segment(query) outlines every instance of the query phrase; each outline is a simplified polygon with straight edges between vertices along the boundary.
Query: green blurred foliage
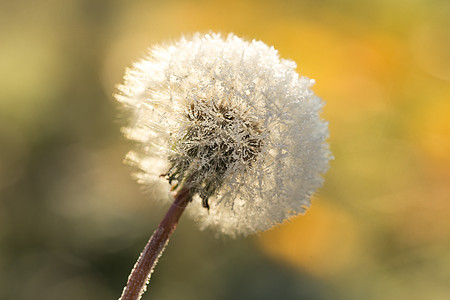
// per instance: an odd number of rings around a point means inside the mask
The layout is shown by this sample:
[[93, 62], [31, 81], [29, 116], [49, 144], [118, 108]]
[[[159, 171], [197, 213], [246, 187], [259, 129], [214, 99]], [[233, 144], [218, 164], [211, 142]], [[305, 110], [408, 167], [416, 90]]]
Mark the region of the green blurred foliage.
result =
[[121, 137], [117, 106], [112, 97], [127, 65], [144, 55], [146, 46], [179, 38], [181, 34], [210, 30], [263, 40], [279, 49], [281, 56], [297, 61], [299, 72], [317, 80], [316, 91], [327, 103], [323, 116], [330, 121], [330, 141], [335, 157], [323, 188], [307, 214], [259, 236], [234, 240], [215, 238], [213, 231], [200, 232], [189, 218], [183, 219], [155, 272], [146, 299], [450, 299], [450, 121], [450, 2], [443, 0], [380, 0], [363, 2], [354, 0], [172, 1], [0, 0], [0, 299], [118, 299], [132, 265], [167, 208], [161, 207], [140, 191], [129, 175], [132, 170], [121, 163], [122, 157], [132, 145]]

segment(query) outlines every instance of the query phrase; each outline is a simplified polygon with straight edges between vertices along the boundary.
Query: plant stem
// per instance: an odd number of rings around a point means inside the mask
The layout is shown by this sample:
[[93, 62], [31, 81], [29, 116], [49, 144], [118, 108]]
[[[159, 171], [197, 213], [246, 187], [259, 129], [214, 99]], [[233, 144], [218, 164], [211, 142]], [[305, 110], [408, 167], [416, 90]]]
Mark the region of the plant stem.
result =
[[177, 194], [173, 203], [158, 227], [150, 238], [129, 276], [127, 284], [119, 300], [135, 300], [140, 299], [142, 295], [146, 290], [152, 272], [158, 260], [168, 243], [170, 237], [177, 225], [179, 219], [188, 204], [191, 200], [190, 190], [185, 185]]

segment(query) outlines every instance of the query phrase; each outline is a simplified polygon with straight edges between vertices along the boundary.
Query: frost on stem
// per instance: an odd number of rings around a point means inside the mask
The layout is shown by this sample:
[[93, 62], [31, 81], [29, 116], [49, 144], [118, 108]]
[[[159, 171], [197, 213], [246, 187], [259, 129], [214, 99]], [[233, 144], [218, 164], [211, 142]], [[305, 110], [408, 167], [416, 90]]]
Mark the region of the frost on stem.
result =
[[137, 177], [138, 181], [153, 191], [160, 191], [158, 198], [170, 200], [166, 193], [170, 188], [179, 190], [189, 177], [193, 197], [192, 204], [187, 207], [187, 212], [204, 227], [213, 227], [227, 235], [248, 234], [267, 229], [305, 210], [310, 205], [310, 197], [322, 183], [322, 175], [328, 170], [328, 161], [332, 156], [327, 145], [328, 125], [319, 116], [323, 103], [310, 88], [314, 81], [306, 77], [299, 77], [295, 70], [297, 65], [292, 61], [280, 58], [276, 50], [259, 41], [245, 41], [232, 34], [224, 38], [218, 34], [197, 34], [190, 38], [183, 38], [175, 44], [150, 48], [149, 55], [127, 70], [124, 84], [119, 87], [120, 92], [116, 97], [131, 113], [130, 123], [123, 131], [128, 138], [137, 141], [137, 149], [127, 154], [127, 162], [140, 168]]
[[191, 198], [191, 195], [189, 189], [183, 187], [177, 194], [174, 201], [163, 219], [145, 247], [134, 267], [128, 279], [128, 281], [119, 300], [133, 300], [140, 299], [146, 288], [150, 280], [151, 275], [158, 260], [168, 243], [170, 237], [177, 225], [179, 219]]

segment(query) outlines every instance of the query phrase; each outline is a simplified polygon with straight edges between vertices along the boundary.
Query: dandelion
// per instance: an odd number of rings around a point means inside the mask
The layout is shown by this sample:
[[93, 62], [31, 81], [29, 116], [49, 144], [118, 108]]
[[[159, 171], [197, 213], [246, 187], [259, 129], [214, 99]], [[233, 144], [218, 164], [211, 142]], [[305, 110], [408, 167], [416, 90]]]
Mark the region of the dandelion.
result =
[[[126, 137], [137, 142], [137, 149], [127, 154], [126, 161], [140, 169], [136, 176], [139, 182], [158, 194], [162, 200], [174, 202], [166, 217], [150, 240], [135, 268], [146, 256], [146, 248], [155, 257], [149, 264], [145, 280], [163, 249], [184, 208], [203, 228], [212, 227], [221, 233], [232, 236], [250, 234], [268, 229], [304, 211], [310, 204], [310, 197], [323, 182], [322, 175], [328, 170], [328, 162], [331, 157], [326, 141], [329, 126], [319, 116], [323, 103], [310, 88], [315, 81], [298, 75], [293, 61], [280, 58], [276, 50], [259, 41], [245, 41], [232, 34], [224, 38], [218, 34], [196, 35], [191, 38], [183, 38], [173, 45], [153, 47], [147, 57], [126, 71], [124, 84], [119, 86], [119, 93], [116, 97], [130, 113], [130, 124], [123, 130]], [[133, 273], [121, 299], [138, 299], [144, 290], [140, 285], [136, 298], [124, 297], [132, 279]], [[162, 240], [152, 246], [152, 239]]]

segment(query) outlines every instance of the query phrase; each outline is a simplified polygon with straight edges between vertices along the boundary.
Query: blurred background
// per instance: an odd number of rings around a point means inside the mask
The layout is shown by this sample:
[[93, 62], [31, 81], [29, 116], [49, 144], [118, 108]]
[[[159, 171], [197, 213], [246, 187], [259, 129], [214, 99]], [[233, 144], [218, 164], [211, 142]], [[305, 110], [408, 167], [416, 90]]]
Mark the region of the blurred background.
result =
[[214, 232], [201, 232], [191, 220], [183, 218], [156, 270], [146, 299], [450, 299], [450, 2], [446, 0], [315, 0], [193, 1], [105, 0], [0, 0], [0, 299], [118, 299], [135, 260], [167, 209], [154, 203], [131, 178], [131, 168], [122, 164], [123, 157], [132, 145], [121, 136], [117, 105], [112, 97], [126, 67], [144, 55], [146, 47], [155, 43], [176, 40], [184, 33], [216, 31], [226, 33], [233, 32], [247, 39], [258, 39], [276, 47], [282, 57], [296, 60], [299, 73], [316, 79], [315, 92], [326, 101], [323, 117], [330, 121], [330, 144], [335, 157], [323, 188], [316, 195], [308, 213], [265, 233], [235, 240], [214, 237]]

